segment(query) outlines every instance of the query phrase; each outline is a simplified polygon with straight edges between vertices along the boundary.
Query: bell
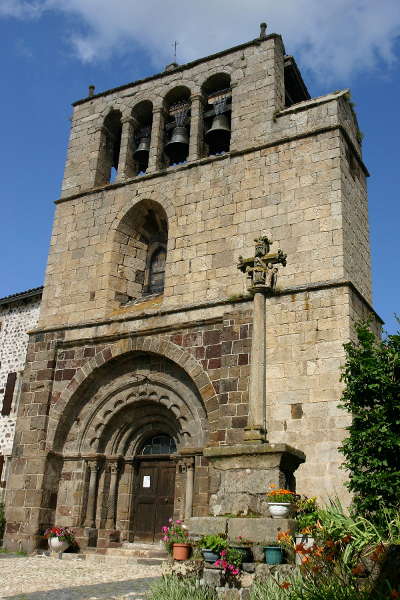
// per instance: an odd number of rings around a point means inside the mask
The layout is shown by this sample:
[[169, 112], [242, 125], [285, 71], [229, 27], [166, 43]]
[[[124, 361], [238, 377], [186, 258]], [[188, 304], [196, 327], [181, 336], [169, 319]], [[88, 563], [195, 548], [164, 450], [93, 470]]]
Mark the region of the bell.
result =
[[188, 132], [185, 126], [175, 126], [172, 133], [170, 141], [165, 145], [165, 151], [172, 163], [182, 162], [182, 161], [186, 160], [188, 152], [189, 140]]
[[229, 126], [228, 121], [226, 114], [217, 114], [213, 119], [212, 125], [207, 131], [205, 135], [206, 140], [212, 150], [216, 152], [229, 150], [229, 144], [231, 131]]
[[139, 139], [139, 143], [134, 153], [134, 159], [140, 163], [142, 163], [148, 161], [148, 159], [150, 148], [150, 137], [146, 136]]

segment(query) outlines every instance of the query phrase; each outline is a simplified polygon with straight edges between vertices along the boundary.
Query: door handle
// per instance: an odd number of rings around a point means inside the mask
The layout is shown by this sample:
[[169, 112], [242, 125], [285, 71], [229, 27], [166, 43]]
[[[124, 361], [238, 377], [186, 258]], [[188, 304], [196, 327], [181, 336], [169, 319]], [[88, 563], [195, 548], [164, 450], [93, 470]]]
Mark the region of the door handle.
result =
[[168, 503], [168, 498], [164, 498], [164, 502], [167, 503]]

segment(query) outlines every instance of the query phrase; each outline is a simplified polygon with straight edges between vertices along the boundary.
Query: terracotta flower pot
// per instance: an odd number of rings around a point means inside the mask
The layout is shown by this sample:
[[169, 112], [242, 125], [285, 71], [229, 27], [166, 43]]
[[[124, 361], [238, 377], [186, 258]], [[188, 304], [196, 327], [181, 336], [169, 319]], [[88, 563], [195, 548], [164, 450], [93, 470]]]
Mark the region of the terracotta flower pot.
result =
[[65, 541], [61, 541], [58, 537], [54, 536], [48, 538], [48, 544], [50, 551], [58, 553], [62, 553], [63, 552], [68, 548], [70, 544], [69, 543]]
[[191, 549], [191, 545], [186, 543], [174, 543], [173, 546], [173, 551], [172, 555], [174, 560], [186, 560], [189, 558]]

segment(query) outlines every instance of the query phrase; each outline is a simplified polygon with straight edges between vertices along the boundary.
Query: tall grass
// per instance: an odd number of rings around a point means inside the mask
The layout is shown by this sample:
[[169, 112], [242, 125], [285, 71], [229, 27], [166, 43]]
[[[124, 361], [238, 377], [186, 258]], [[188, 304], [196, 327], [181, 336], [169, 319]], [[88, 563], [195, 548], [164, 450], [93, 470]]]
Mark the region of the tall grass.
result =
[[147, 596], [148, 600], [217, 600], [217, 592], [207, 586], [203, 586], [196, 582], [195, 578], [189, 577], [182, 578], [172, 574], [163, 576], [159, 581], [151, 585], [150, 590]]

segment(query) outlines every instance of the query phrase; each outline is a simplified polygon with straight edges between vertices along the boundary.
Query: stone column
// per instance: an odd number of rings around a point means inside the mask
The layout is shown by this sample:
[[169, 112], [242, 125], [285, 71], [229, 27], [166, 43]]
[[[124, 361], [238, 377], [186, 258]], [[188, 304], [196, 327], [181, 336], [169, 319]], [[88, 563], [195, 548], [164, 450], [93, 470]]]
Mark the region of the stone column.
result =
[[122, 120], [122, 130], [117, 174], [116, 181], [118, 182], [123, 181], [135, 175], [135, 164], [133, 156], [134, 146], [134, 139], [135, 127], [137, 127], [137, 121], [132, 117], [124, 117]]
[[97, 460], [88, 461], [88, 467], [90, 474], [87, 505], [86, 514], [85, 527], [96, 528], [96, 520], [97, 480], [97, 475], [99, 468]]
[[248, 425], [245, 429], [245, 441], [253, 443], [262, 443], [266, 441], [266, 376], [265, 367], [266, 360], [265, 356], [266, 348], [266, 306], [265, 291], [260, 285], [260, 289], [255, 289], [253, 304], [253, 328], [251, 352], [250, 378], [249, 401], [249, 410]]
[[152, 129], [151, 134], [149, 158], [147, 173], [150, 173], [156, 171], [160, 168], [160, 164], [164, 134], [164, 116], [162, 108], [154, 108], [153, 113]]
[[194, 478], [194, 458], [189, 458], [184, 461], [186, 469], [186, 478], [185, 497], [185, 501], [184, 520], [188, 519], [192, 517], [193, 507], [193, 500]]
[[110, 476], [110, 484], [108, 502], [107, 506], [107, 510], [106, 529], [115, 529], [116, 521], [117, 494], [118, 478], [119, 465], [117, 461], [109, 462]]
[[202, 145], [203, 127], [203, 100], [201, 94], [191, 96], [191, 110], [190, 133], [190, 137], [188, 161], [198, 160], [201, 156]]

